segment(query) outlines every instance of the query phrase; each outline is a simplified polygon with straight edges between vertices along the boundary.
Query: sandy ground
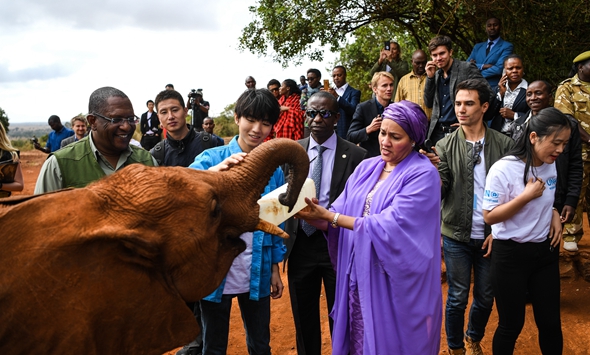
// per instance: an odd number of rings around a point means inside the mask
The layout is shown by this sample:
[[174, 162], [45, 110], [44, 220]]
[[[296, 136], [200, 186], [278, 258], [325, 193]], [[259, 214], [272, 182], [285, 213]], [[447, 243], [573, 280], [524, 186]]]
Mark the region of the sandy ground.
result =
[[[562, 326], [564, 337], [564, 355], [579, 355], [590, 354], [590, 284], [579, 276], [562, 277], [561, 289], [561, 306]], [[281, 299], [271, 301], [271, 346], [274, 354], [285, 355], [296, 354], [294, 325], [291, 311], [286, 274], [282, 274], [285, 291]], [[537, 339], [538, 335], [530, 305], [528, 305], [525, 325], [516, 345], [515, 355], [541, 354]], [[25, 181], [25, 188], [22, 194], [28, 195], [33, 193], [35, 182], [46, 155], [39, 151], [21, 152], [23, 173]], [[231, 326], [228, 350], [227, 355], [236, 355], [247, 354], [244, 329], [240, 318], [238, 305], [234, 302], [232, 310]], [[498, 323], [497, 313], [494, 309], [488, 324], [486, 335], [482, 342], [485, 354], [491, 354], [491, 340]], [[328, 332], [328, 318], [324, 302], [321, 316], [323, 323], [323, 341], [324, 345], [322, 355], [327, 355], [331, 353], [330, 342]], [[580, 251], [590, 252], [590, 237], [586, 236], [580, 244]], [[446, 349], [444, 326], [441, 332], [441, 350]], [[443, 302], [446, 302], [447, 285], [443, 282]], [[590, 229], [586, 223], [585, 230], [590, 234]], [[173, 350], [165, 355], [174, 355]]]

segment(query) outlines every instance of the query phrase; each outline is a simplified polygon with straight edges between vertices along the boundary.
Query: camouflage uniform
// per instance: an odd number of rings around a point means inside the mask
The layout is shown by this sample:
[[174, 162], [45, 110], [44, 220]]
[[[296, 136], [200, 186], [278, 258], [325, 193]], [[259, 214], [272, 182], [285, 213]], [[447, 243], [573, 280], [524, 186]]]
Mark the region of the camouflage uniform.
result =
[[[568, 114], [574, 117], [585, 131], [590, 134], [590, 83], [581, 81], [576, 73], [574, 77], [564, 80], [559, 86], [556, 92], [554, 107], [558, 109], [565, 114]], [[564, 241], [569, 242], [573, 241], [577, 243], [583, 237], [582, 220], [584, 206], [589, 213], [590, 209], [588, 205], [590, 202], [590, 190], [587, 188], [590, 181], [590, 143], [585, 141], [582, 145], [583, 175], [583, 179], [580, 196], [574, 217], [571, 223], [564, 224]]]

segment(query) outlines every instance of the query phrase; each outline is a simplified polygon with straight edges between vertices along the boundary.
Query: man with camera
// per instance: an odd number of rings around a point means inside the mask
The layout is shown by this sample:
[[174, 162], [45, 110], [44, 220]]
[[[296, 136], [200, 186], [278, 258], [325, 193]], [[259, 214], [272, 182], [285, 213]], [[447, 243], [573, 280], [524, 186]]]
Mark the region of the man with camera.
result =
[[197, 89], [199, 90], [192, 89], [188, 95], [187, 108], [192, 110], [192, 120], [191, 125], [198, 131], [203, 131], [202, 126], [204, 118], [208, 116], [210, 105], [208, 101], [203, 101], [203, 94], [202, 89]]

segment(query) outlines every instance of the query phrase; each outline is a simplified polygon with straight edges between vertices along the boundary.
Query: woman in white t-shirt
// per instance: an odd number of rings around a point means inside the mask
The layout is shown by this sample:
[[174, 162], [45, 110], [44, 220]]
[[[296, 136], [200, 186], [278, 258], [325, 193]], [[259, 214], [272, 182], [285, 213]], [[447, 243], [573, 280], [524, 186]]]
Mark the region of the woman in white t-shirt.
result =
[[509, 154], [495, 163], [487, 175], [483, 206], [484, 221], [492, 226], [493, 244], [491, 272], [492, 282], [499, 318], [499, 324], [493, 339], [493, 354], [513, 354], [515, 343], [524, 324], [527, 293], [532, 303], [535, 319], [539, 332], [539, 341], [542, 354], [561, 354], [563, 346], [560, 316], [560, 284], [558, 262], [562, 228], [559, 214], [553, 206], [557, 179], [555, 160], [563, 150], [570, 136], [571, 127], [565, 115], [553, 108], [542, 109], [528, 124], [523, 135]]

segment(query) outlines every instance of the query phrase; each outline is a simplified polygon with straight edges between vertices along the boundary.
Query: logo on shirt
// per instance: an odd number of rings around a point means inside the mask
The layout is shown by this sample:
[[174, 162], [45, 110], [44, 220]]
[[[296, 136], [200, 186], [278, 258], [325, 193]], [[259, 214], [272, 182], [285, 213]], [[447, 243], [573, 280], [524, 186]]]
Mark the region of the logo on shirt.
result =
[[550, 177], [546, 182], [546, 183], [550, 190], [552, 190], [556, 188], [557, 177]]
[[492, 203], [498, 203], [499, 193], [497, 192], [486, 189], [484, 192], [484, 201]]

